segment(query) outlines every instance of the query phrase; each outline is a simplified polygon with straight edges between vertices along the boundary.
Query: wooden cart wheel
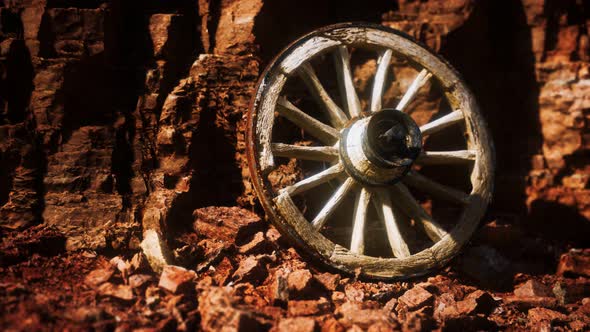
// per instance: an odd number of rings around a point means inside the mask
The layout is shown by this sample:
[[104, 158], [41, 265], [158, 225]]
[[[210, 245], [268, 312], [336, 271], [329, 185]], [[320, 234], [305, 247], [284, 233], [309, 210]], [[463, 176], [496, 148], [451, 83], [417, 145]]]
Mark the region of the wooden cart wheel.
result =
[[[345, 23], [317, 30], [295, 41], [277, 56], [261, 76], [248, 116], [247, 152], [251, 176], [258, 196], [267, 214], [281, 232], [306, 251], [331, 266], [346, 272], [377, 278], [400, 278], [423, 274], [448, 262], [471, 236], [483, 215], [491, 197], [493, 180], [493, 146], [474, 97], [456, 71], [445, 61], [401, 32], [376, 25]], [[391, 80], [393, 64], [401, 64], [416, 69], [416, 77], [390, 106], [382, 98]], [[430, 94], [438, 92], [441, 101], [437, 115], [420, 126], [411, 115], [417, 98], [425, 89]], [[352, 58], [362, 54], [375, 54], [373, 78], [366, 83], [365, 97], [359, 93], [358, 82], [353, 76]], [[428, 152], [429, 145], [440, 146], [445, 142], [445, 131], [458, 132], [459, 146]], [[462, 188], [453, 187], [441, 180], [460, 183], [462, 178], [467, 185]], [[446, 172], [434, 180], [438, 166]], [[323, 77], [319, 74], [329, 71], [334, 75]]]

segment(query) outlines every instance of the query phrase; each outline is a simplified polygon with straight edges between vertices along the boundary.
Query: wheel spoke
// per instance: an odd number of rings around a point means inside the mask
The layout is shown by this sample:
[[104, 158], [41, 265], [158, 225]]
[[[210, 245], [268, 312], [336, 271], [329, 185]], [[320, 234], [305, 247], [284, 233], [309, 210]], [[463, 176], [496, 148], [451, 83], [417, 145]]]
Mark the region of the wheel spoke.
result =
[[382, 104], [382, 98], [385, 81], [387, 76], [387, 72], [392, 55], [392, 49], [388, 49], [379, 57], [377, 70], [375, 75], [372, 93], [371, 99], [370, 110], [372, 112], [376, 112], [381, 110]]
[[403, 180], [404, 183], [417, 189], [425, 192], [444, 200], [463, 205], [469, 204], [469, 195], [456, 189], [443, 185], [411, 170]]
[[350, 55], [347, 46], [339, 46], [334, 54], [334, 57], [340, 92], [343, 102], [345, 108], [351, 117], [356, 117], [360, 115], [361, 109], [360, 102], [354, 86], [350, 63]]
[[439, 131], [445, 128], [461, 121], [464, 117], [463, 113], [459, 110], [456, 110], [436, 120], [426, 124], [420, 127], [423, 136], [429, 135]]
[[330, 198], [323, 208], [313, 220], [312, 224], [317, 230], [321, 229], [327, 220], [341, 203], [345, 197], [347, 193], [351, 190], [355, 183], [352, 178], [348, 177], [340, 187], [336, 191]]
[[364, 254], [364, 239], [365, 225], [367, 217], [368, 207], [371, 197], [371, 193], [363, 187], [357, 194], [355, 200], [355, 205], [353, 219], [353, 229], [351, 238], [351, 242], [350, 251], [356, 254]]
[[425, 69], [423, 69], [416, 77], [398, 104], [396, 109], [403, 112], [408, 105], [415, 97], [420, 89], [428, 82], [432, 75], [432, 74]]
[[277, 110], [280, 115], [283, 116], [325, 144], [332, 145], [338, 140], [338, 130], [321, 122], [305, 113], [291, 103], [284, 97], [280, 97], [277, 103]]
[[337, 128], [342, 128], [348, 120], [347, 116], [345, 114], [335, 103], [324, 88], [312, 67], [307, 63], [306, 63], [301, 66], [301, 70], [298, 71], [299, 75], [306, 85], [317, 102], [327, 114], [333, 126]]
[[391, 197], [387, 190], [380, 188], [375, 190], [375, 205], [380, 218], [382, 219], [385, 224], [387, 236], [394, 256], [400, 258], [406, 257], [410, 256], [410, 251], [399, 229], [398, 223], [399, 217], [397, 219], [393, 209]]
[[333, 179], [341, 175], [344, 171], [343, 167], [340, 163], [330, 167], [321, 172], [309, 177], [294, 184], [286, 187], [281, 190], [281, 192], [287, 192], [291, 196], [293, 196], [301, 193]]
[[448, 233], [437, 223], [433, 219], [424, 209], [413, 196], [406, 186], [401, 183], [396, 183], [392, 189], [397, 205], [409, 216], [422, 224], [428, 237], [435, 242], [439, 241], [443, 237]]
[[419, 165], [429, 165], [452, 164], [459, 164], [474, 161], [476, 157], [476, 150], [458, 150], [456, 151], [423, 151], [422, 153], [416, 161]]
[[294, 145], [279, 143], [272, 143], [272, 151], [274, 156], [291, 158], [307, 160], [322, 161], [328, 161], [328, 162], [336, 160], [338, 157], [338, 151], [335, 147], [331, 146], [304, 146]]

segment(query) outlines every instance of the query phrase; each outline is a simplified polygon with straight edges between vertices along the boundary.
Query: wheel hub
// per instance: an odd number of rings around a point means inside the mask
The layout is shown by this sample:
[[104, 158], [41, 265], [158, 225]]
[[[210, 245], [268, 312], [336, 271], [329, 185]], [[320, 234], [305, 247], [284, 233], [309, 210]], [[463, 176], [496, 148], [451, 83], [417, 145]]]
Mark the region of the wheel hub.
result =
[[342, 131], [339, 148], [344, 167], [347, 173], [356, 180], [362, 183], [375, 186], [386, 185], [399, 181], [408, 171], [420, 153], [422, 146], [422, 136], [418, 126], [408, 114], [392, 109], [385, 109], [371, 116], [360, 119]]

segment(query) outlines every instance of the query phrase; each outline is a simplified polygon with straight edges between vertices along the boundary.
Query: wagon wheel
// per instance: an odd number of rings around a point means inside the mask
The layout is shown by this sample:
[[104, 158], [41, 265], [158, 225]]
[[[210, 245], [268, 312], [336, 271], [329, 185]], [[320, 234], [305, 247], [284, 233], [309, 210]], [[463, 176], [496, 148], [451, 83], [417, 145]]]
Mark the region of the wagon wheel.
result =
[[[420, 275], [449, 261], [471, 236], [484, 213], [491, 196], [493, 177], [493, 147], [483, 120], [473, 96], [457, 73], [445, 61], [400, 32], [380, 26], [361, 24], [340, 24], [314, 31], [291, 44], [267, 67], [260, 80], [248, 117], [247, 151], [251, 175], [258, 196], [267, 214], [281, 232], [306, 251], [331, 266], [347, 272], [378, 278], [396, 278]], [[394, 57], [416, 69], [417, 76], [392, 105], [384, 105], [383, 94], [389, 84]], [[428, 86], [437, 87], [444, 105], [433, 119], [419, 126], [410, 114], [416, 98]], [[362, 97], [355, 85], [351, 60], [361, 50], [372, 52], [377, 60], [366, 98]], [[469, 188], [458, 189], [420, 173], [428, 169], [435, 175], [437, 166], [447, 169], [455, 165], [466, 172], [462, 175]], [[429, 138], [451, 130], [459, 131], [463, 149], [427, 151]], [[427, 205], [429, 201], [431, 206], [449, 207], [449, 211], [458, 211], [451, 221], [439, 222]], [[321, 80], [318, 73], [328, 67], [316, 63], [333, 58], [332, 81]], [[288, 88], [290, 82], [301, 82], [305, 90]], [[308, 95], [316, 101], [317, 108], [304, 103]], [[334, 81], [339, 89], [327, 87]], [[427, 241], [417, 242], [415, 238], [423, 238]], [[300, 134], [288, 136], [288, 131]], [[386, 245], [374, 247], [380, 241]]]

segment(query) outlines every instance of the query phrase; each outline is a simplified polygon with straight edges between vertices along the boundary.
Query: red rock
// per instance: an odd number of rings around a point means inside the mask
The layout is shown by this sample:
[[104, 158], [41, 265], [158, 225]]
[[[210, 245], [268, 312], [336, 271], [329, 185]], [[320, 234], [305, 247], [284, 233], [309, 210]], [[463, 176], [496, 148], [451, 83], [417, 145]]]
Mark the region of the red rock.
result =
[[358, 284], [347, 284], [345, 287], [345, 292], [344, 292], [348, 300], [352, 302], [362, 302], [364, 298], [364, 292], [361, 288], [360, 290]]
[[84, 281], [87, 285], [95, 287], [106, 282], [110, 279], [114, 272], [115, 271], [111, 268], [100, 268], [102, 269], [97, 269], [92, 271], [85, 277]]
[[292, 317], [301, 316], [307, 316], [318, 315], [326, 313], [330, 310], [330, 304], [325, 298], [321, 298], [318, 300], [289, 300], [287, 306], [288, 315]]
[[432, 313], [428, 312], [431, 307], [423, 307], [418, 310], [408, 313], [406, 318], [402, 320], [402, 331], [427, 331], [435, 329], [436, 323], [432, 317]]
[[295, 318], [287, 318], [280, 320], [276, 330], [278, 332], [313, 332], [317, 329], [317, 325], [316, 321], [312, 318], [304, 317], [297, 317]]
[[583, 276], [590, 277], [590, 249], [576, 250], [572, 249], [567, 253], [561, 255], [559, 263], [557, 269], [557, 274], [563, 276]]
[[146, 272], [150, 271], [150, 267], [146, 257], [145, 256], [141, 251], [140, 253], [136, 253], [132, 258], [130, 262], [131, 269], [131, 273]]
[[279, 242], [282, 236], [279, 231], [275, 228], [274, 227], [270, 227], [267, 231], [266, 234], [266, 238], [271, 242], [277, 244], [275, 243]]
[[257, 232], [254, 236], [249, 242], [243, 245], [239, 248], [239, 252], [243, 254], [258, 254], [266, 252], [272, 251], [270, 244], [266, 239], [263, 232]]
[[217, 261], [222, 257], [224, 252], [229, 246], [228, 244], [218, 240], [209, 239], [205, 239], [196, 244], [199, 249], [202, 257], [197, 265], [197, 272], [201, 272], [208, 268], [212, 264]]
[[126, 279], [130, 272], [131, 266], [130, 262], [129, 262], [118, 256], [114, 257], [110, 260], [111, 265], [117, 269], [121, 274], [124, 279]]
[[391, 323], [391, 316], [385, 310], [379, 309], [365, 309], [360, 303], [346, 302], [337, 309], [336, 313], [342, 317], [338, 321], [346, 327], [350, 328], [352, 326], [356, 325], [364, 329], [368, 328], [372, 325], [380, 322]]
[[457, 308], [459, 313], [468, 315], [475, 314], [479, 313], [487, 315], [491, 313], [496, 306], [496, 302], [490, 294], [480, 290], [478, 290], [471, 293], [463, 300], [457, 303]]
[[287, 284], [289, 292], [289, 294], [295, 296], [311, 292], [312, 290], [312, 286], [313, 276], [309, 270], [297, 270], [288, 274], [287, 280]]
[[237, 309], [231, 296], [227, 291], [219, 287], [213, 287], [208, 290], [200, 294], [198, 299], [199, 305], [199, 311], [201, 318], [201, 329], [205, 331], [259, 331], [260, 325], [249, 311]]
[[360, 326], [356, 325], [352, 325], [351, 327], [347, 329], [347, 332], [364, 332], [362, 328]]
[[344, 332], [345, 330], [344, 326], [337, 321], [334, 317], [330, 317], [322, 321], [321, 324], [321, 331], [324, 332]]
[[335, 291], [339, 285], [340, 279], [341, 279], [340, 275], [326, 272], [327, 273], [318, 274], [313, 277], [327, 290], [330, 291]]
[[164, 267], [160, 278], [158, 286], [173, 293], [174, 294], [182, 292], [190, 291], [194, 287], [193, 282], [197, 276], [195, 272], [191, 270], [188, 270], [182, 267], [170, 265]]
[[103, 310], [105, 309], [89, 306], [81, 306], [83, 307], [76, 308], [65, 312], [65, 316], [70, 319], [78, 323], [92, 323], [97, 322], [106, 318], [110, 316]]
[[558, 299], [551, 297], [526, 297], [512, 296], [508, 296], [502, 299], [504, 303], [516, 306], [519, 310], [524, 311], [534, 307], [555, 308], [558, 304]]
[[459, 316], [459, 309], [457, 308], [457, 304], [453, 295], [449, 293], [444, 293], [439, 296], [436, 299], [434, 307], [434, 317], [439, 320], [446, 320], [446, 319]]
[[385, 304], [383, 309], [388, 312], [392, 312], [396, 307], [398, 302], [396, 298], [393, 298], [390, 300]]
[[144, 274], [133, 274], [135, 275], [131, 275], [128, 279], [129, 286], [133, 288], [141, 288], [145, 286], [148, 282], [152, 280], [152, 276]]
[[258, 257], [252, 256], [248, 256], [248, 257], [240, 261], [238, 268], [233, 275], [233, 279], [237, 282], [257, 282], [261, 281], [266, 278], [268, 272], [265, 264]]
[[104, 283], [98, 287], [97, 292], [102, 296], [109, 297], [125, 301], [131, 301], [135, 298], [131, 287], [127, 285], [116, 285], [109, 283]]
[[230, 258], [224, 257], [221, 261], [215, 268], [215, 272], [213, 276], [213, 278], [217, 284], [218, 285], [225, 285], [226, 283], [230, 278], [232, 274], [234, 268], [233, 265], [229, 259]]
[[367, 330], [367, 332], [388, 332], [394, 330], [398, 330], [399, 328], [397, 324], [392, 324], [381, 321], [371, 325]]
[[571, 330], [574, 331], [584, 331], [588, 330], [589, 325], [580, 320], [575, 320], [573, 321], [572, 321], [568, 324]]
[[287, 284], [287, 279], [286, 275], [289, 273], [285, 271], [280, 269], [273, 273], [272, 278], [267, 288], [267, 296], [269, 299], [271, 304], [277, 305], [286, 303], [289, 299], [289, 292]]
[[399, 303], [403, 305], [410, 311], [416, 310], [420, 308], [433, 303], [434, 297], [433, 295], [421, 287], [416, 286], [411, 289], [407, 291], [398, 299]]
[[549, 331], [554, 323], [567, 321], [567, 316], [559, 312], [548, 309], [542, 308], [533, 308], [528, 311], [529, 328], [530, 327], [536, 330], [545, 330]]
[[556, 283], [552, 290], [559, 303], [563, 305], [576, 302], [582, 299], [587, 296], [590, 292], [590, 280], [583, 278], [573, 280], [571, 279], [565, 279], [561, 281]]
[[230, 243], [239, 243], [252, 236], [256, 233], [264, 228], [264, 224], [260, 218], [255, 214], [249, 211], [235, 207], [208, 207], [195, 210], [193, 214], [195, 218], [194, 224], [194, 228], [197, 233], [208, 238], [220, 240]]
[[548, 287], [541, 283], [532, 279], [516, 287], [514, 291], [514, 295], [520, 297], [548, 297], [552, 296], [552, 292]]
[[338, 291], [334, 291], [332, 294], [331, 299], [335, 304], [339, 304], [344, 303], [344, 302], [346, 299], [346, 294], [343, 292]]

